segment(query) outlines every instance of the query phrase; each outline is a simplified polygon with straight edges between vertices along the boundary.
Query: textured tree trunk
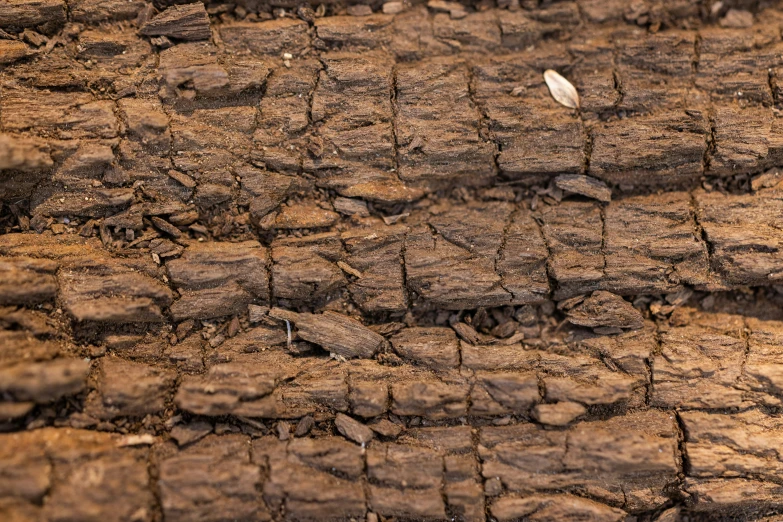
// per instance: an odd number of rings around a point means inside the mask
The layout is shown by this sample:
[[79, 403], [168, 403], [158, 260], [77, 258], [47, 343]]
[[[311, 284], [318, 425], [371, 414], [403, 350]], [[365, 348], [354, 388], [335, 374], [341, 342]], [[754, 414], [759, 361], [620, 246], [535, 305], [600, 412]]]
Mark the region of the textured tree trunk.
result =
[[[0, 0], [0, 519], [12, 521], [435, 520], [480, 521], [777, 520], [783, 510], [783, 178], [783, 39], [783, 11], [778, 2], [686, 0], [534, 0], [366, 4], [239, 1], [234, 3], [125, 0]], [[577, 110], [556, 102], [543, 78], [549, 68], [562, 75], [580, 95]]]

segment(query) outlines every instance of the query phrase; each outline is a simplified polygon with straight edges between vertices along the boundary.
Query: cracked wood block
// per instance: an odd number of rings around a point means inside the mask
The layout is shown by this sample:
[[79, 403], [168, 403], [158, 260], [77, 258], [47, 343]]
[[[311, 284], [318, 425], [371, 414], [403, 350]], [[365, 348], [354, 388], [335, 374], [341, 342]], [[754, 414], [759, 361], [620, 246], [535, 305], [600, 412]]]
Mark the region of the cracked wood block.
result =
[[686, 193], [668, 193], [654, 196], [639, 196], [624, 198], [606, 207], [605, 214], [606, 237], [604, 247], [606, 263], [604, 289], [620, 294], [673, 292], [683, 284], [696, 286], [706, 284], [709, 279], [709, 267], [707, 246], [698, 235], [690, 196]]
[[480, 483], [477, 458], [473, 455], [446, 455], [444, 459], [444, 487], [447, 506], [448, 510], [467, 522], [483, 522], [486, 518], [485, 495]]
[[379, 365], [375, 361], [358, 359], [350, 362], [348, 373], [349, 399], [351, 413], [364, 418], [373, 418], [388, 412], [390, 404], [390, 382], [400, 373], [391, 368]]
[[619, 296], [605, 291], [597, 291], [566, 312], [569, 321], [574, 324], [596, 328], [618, 328], [639, 329], [644, 325], [644, 319], [640, 311], [635, 308], [630, 303]]
[[308, 58], [295, 60], [290, 67], [274, 68], [266, 82], [266, 89], [260, 102], [256, 128], [253, 137], [255, 147], [251, 154], [254, 163], [262, 162], [270, 169], [297, 175], [306, 152], [311, 149], [318, 152], [320, 143], [315, 142], [311, 145], [305, 136], [310, 126], [311, 95], [318, 82], [319, 74], [323, 67], [320, 61]]
[[536, 492], [544, 494], [560, 491], [567, 492], [573, 488], [587, 492], [591, 498], [612, 507], [622, 506], [630, 510], [644, 510], [663, 505], [667, 500], [665, 489], [669, 483], [675, 481], [680, 468], [677, 444], [677, 426], [673, 415], [661, 412], [650, 411], [628, 414], [605, 421], [581, 422], [563, 431], [549, 431], [532, 424], [482, 428], [480, 432], [479, 453], [482, 463], [482, 475], [487, 479], [498, 477], [508, 492]]
[[323, 229], [328, 228], [335, 224], [339, 219], [339, 215], [330, 209], [330, 203], [323, 203], [313, 200], [303, 200], [299, 201], [291, 201], [281, 206], [279, 210], [260, 223], [262, 229], [274, 228], [284, 230], [309, 229]]
[[263, 218], [279, 207], [287, 197], [297, 192], [303, 192], [310, 188], [310, 184], [305, 180], [299, 177], [280, 174], [248, 166], [234, 168], [235, 174], [240, 178], [241, 188], [241, 193], [236, 203], [247, 206], [251, 217], [259, 226], [267, 222]]
[[612, 368], [593, 357], [580, 356], [576, 353], [555, 354], [543, 352], [541, 356], [540, 369], [540, 377], [544, 391], [543, 398], [549, 402], [575, 402], [585, 406], [600, 405], [611, 405], [642, 406], [644, 402], [646, 376], [630, 375]]
[[153, 17], [140, 27], [139, 34], [146, 36], [164, 36], [186, 41], [199, 40], [205, 40], [210, 38], [210, 22], [204, 5], [198, 2], [181, 5], [176, 5], [169, 7], [159, 14]]
[[659, 0], [644, 0], [631, 6], [620, 0], [578, 0], [578, 4], [584, 13], [587, 20], [594, 23], [616, 22], [623, 19], [643, 26], [649, 24], [655, 27], [665, 24], [670, 24], [673, 20], [695, 16], [700, 12], [700, 4], [694, 0], [681, 0], [670, 2], [663, 2]]
[[611, 507], [599, 502], [573, 495], [503, 495], [491, 503], [490, 511], [497, 520], [502, 522], [523, 519], [529, 516], [539, 520], [597, 520], [609, 522], [618, 522], [626, 519], [628, 514], [621, 509]]
[[[401, 179], [413, 185], [431, 188], [454, 185], [487, 185], [494, 178], [493, 161], [495, 148], [481, 132], [480, 114], [471, 99], [468, 66], [462, 59], [441, 58], [409, 64], [398, 64], [395, 69], [395, 134]], [[445, 98], [442, 93], [450, 93]]]
[[100, 251], [99, 242], [95, 239], [86, 239], [81, 236], [68, 234], [56, 235], [47, 233], [42, 234], [11, 233], [0, 235], [0, 254], [6, 258], [20, 258], [49, 259], [59, 263], [83, 256], [85, 252]]
[[711, 249], [711, 267], [727, 285], [766, 285], [773, 284], [783, 276], [780, 237], [776, 223], [783, 208], [783, 200], [779, 191], [771, 189], [752, 196], [748, 195], [727, 196], [714, 192], [709, 194], [697, 190], [694, 196], [697, 208], [697, 219], [704, 231], [706, 241]]
[[645, 405], [646, 387], [649, 382], [648, 360], [656, 344], [653, 331], [649, 325], [645, 330], [611, 337], [595, 337], [565, 346], [557, 346], [551, 351], [534, 350], [520, 345], [496, 346], [475, 346], [461, 342], [463, 373], [473, 370], [473, 386], [471, 390], [471, 410], [474, 415], [493, 416], [514, 413], [526, 414], [539, 402], [575, 402], [585, 406], [598, 405], [612, 405], [616, 407], [641, 407]]
[[647, 322], [643, 329], [609, 336], [597, 336], [579, 341], [575, 345], [578, 350], [585, 350], [597, 360], [601, 360], [609, 369], [618, 370], [626, 375], [634, 378], [634, 392], [631, 396], [630, 405], [639, 406], [646, 402], [647, 391], [644, 387], [649, 385], [651, 378], [649, 365], [654, 352], [658, 347], [657, 330], [652, 323]]
[[[81, 79], [92, 85], [100, 84], [105, 91], [122, 94], [139, 91], [138, 84], [149, 79], [157, 65], [157, 59], [152, 50], [152, 46], [145, 40], [138, 37], [133, 29], [127, 28], [120, 32], [103, 28], [95, 28], [83, 31], [79, 35], [76, 58], [77, 63], [92, 66]], [[39, 71], [33, 71], [35, 83], [48, 82], [58, 82], [57, 73], [62, 74], [63, 65], [55, 62]], [[131, 1], [123, 5], [132, 9], [134, 5]]]
[[[8, 478], [0, 481], [0, 497], [11, 497], [39, 503], [45, 497], [45, 504], [38, 516], [45, 520], [63, 520], [72, 519], [96, 521], [110, 519], [149, 521], [153, 519], [155, 501], [147, 470], [148, 449], [144, 448], [119, 447], [121, 440], [118, 435], [91, 431], [52, 427], [20, 433], [0, 435], [0, 476]], [[83, 479], [90, 476], [89, 482]]]
[[585, 120], [608, 113], [614, 110], [622, 98], [617, 86], [617, 80], [613, 63], [614, 59], [614, 49], [609, 40], [609, 35], [594, 34], [585, 38], [576, 37], [569, 47], [569, 51], [575, 55], [578, 61], [571, 70], [569, 75], [579, 94], [580, 110], [584, 111]]
[[145, 7], [146, 3], [142, 0], [68, 0], [68, 7], [71, 20], [82, 23], [96, 23], [106, 21], [130, 20], [136, 18], [140, 11]]
[[[62, 347], [55, 341], [40, 339], [27, 330], [0, 330], [0, 347], [0, 364], [6, 365], [24, 361], [30, 362], [51, 360], [62, 354]], [[13, 314], [6, 314], [7, 317]]]
[[717, 315], [707, 314], [702, 315], [692, 310], [685, 310], [680, 317], [687, 325], [674, 327], [660, 333], [661, 346], [660, 353], [654, 356], [652, 363], [652, 386], [651, 404], [659, 407], [691, 409], [699, 408], [710, 409], [741, 407], [745, 405], [745, 397], [740, 380], [747, 350], [743, 317], [724, 314]]
[[328, 49], [336, 50], [341, 49], [355, 51], [377, 50], [387, 47], [391, 44], [391, 37], [390, 26], [395, 17], [387, 14], [376, 13], [365, 17], [341, 16], [334, 16], [317, 18], [314, 23], [315, 33], [319, 41]]
[[783, 321], [761, 320], [748, 316], [745, 320], [746, 327], [749, 331], [747, 341], [748, 345], [747, 356], [743, 369], [742, 383], [751, 389], [754, 401], [761, 405], [776, 407], [780, 404], [783, 393], [783, 367], [781, 363], [780, 348], [783, 344]]
[[403, 244], [408, 230], [404, 225], [389, 226], [373, 223], [368, 227], [357, 227], [346, 231], [340, 236], [346, 251], [345, 260], [348, 266], [357, 271], [348, 283], [348, 287], [353, 299], [361, 309], [367, 312], [386, 311], [400, 311], [406, 309], [408, 304], [404, 276]]
[[330, 232], [299, 238], [288, 238], [274, 241], [271, 248], [272, 265], [271, 269], [272, 291], [275, 297], [298, 302], [302, 302], [320, 299], [336, 292], [347, 284], [346, 276], [336, 263], [343, 259], [343, 246], [337, 233]]
[[388, 54], [374, 51], [366, 53], [333, 52], [322, 55], [323, 68], [312, 96], [311, 108], [312, 128], [309, 138], [309, 155], [304, 157], [303, 169], [316, 175], [318, 185], [335, 190], [343, 196], [390, 202], [406, 201], [413, 198], [417, 192], [408, 189], [400, 182], [395, 171], [396, 163], [393, 136], [393, 116], [391, 100], [393, 59]]
[[277, 419], [295, 419], [320, 411], [347, 412], [351, 406], [347, 381], [349, 367], [334, 360], [321, 357], [296, 359], [281, 349], [258, 349], [261, 353], [242, 353], [229, 355], [227, 361], [216, 361], [205, 375], [185, 376], [174, 400], [180, 408], [198, 414], [213, 416], [231, 415]]
[[432, 17], [433, 31], [435, 38], [457, 51], [469, 53], [474, 52], [491, 52], [501, 47], [501, 33], [498, 21], [498, 12], [494, 10], [489, 10], [482, 12], [470, 13], [462, 18], [454, 18], [444, 13], [437, 13]]
[[[249, 56], [267, 55], [279, 57], [286, 53], [296, 56], [304, 55], [310, 46], [310, 39], [307, 23], [301, 20], [287, 17], [259, 22], [238, 22], [227, 24], [221, 24], [218, 29], [222, 41], [228, 51]], [[318, 20], [326, 20], [322, 18]]]
[[169, 117], [165, 112], [160, 101], [156, 99], [126, 98], [118, 101], [119, 112], [127, 126], [124, 133], [128, 138], [142, 143], [147, 150], [165, 154], [170, 150], [171, 142], [171, 133], [169, 127]]
[[[243, 166], [249, 155], [252, 144], [252, 134], [255, 127], [256, 110], [252, 107], [238, 106], [210, 109], [197, 109], [188, 115], [174, 113], [171, 118], [172, 148], [174, 154], [172, 161], [176, 168], [193, 176], [197, 183], [197, 199], [201, 199], [202, 206], [208, 207], [230, 200], [233, 196], [232, 188], [236, 181], [231, 172], [232, 168]], [[206, 195], [208, 187], [219, 187], [220, 192], [211, 198], [199, 197], [199, 190], [204, 190]]]
[[172, 291], [161, 282], [162, 275], [159, 268], [148, 258], [130, 255], [126, 257], [113, 256], [102, 250], [97, 240], [74, 235], [44, 236], [24, 234], [8, 234], [0, 238], [0, 255], [15, 257], [19, 255], [39, 259], [48, 258], [59, 267], [57, 274], [58, 295], [64, 309], [78, 321], [92, 321], [110, 323], [141, 322], [159, 322], [163, 320], [161, 309], [172, 302]]
[[703, 160], [707, 146], [709, 123], [701, 110], [686, 109], [677, 111], [668, 111], [653, 115], [632, 117], [627, 119], [598, 124], [592, 128], [592, 151], [588, 174], [611, 183], [634, 185], [674, 185], [697, 180], [704, 170]]
[[402, 357], [437, 371], [441, 371], [456, 368], [460, 365], [459, 343], [452, 329], [440, 327], [417, 327], [404, 329], [390, 339], [396, 353]]
[[697, 512], [729, 514], [739, 518], [753, 516], [760, 509], [778, 510], [783, 504], [780, 499], [783, 494], [783, 488], [778, 483], [739, 478], [711, 479], [697, 479], [688, 477], [685, 481], [684, 489], [690, 496], [692, 503], [692, 509]]
[[[449, 55], [458, 51], [453, 42], [448, 42], [435, 38], [434, 31], [429, 12], [423, 4], [409, 8], [394, 16], [391, 28], [391, 40], [389, 47], [394, 53], [399, 62], [416, 60], [431, 56], [438, 56]], [[384, 45], [383, 39], [379, 38], [379, 44]]]
[[163, 514], [167, 520], [177, 521], [198, 520], [216, 520], [220, 517], [253, 521], [270, 520], [271, 516], [263, 502], [260, 491], [263, 481], [260, 468], [251, 462], [251, 446], [249, 437], [241, 435], [209, 436], [183, 449], [177, 450], [168, 447], [158, 458], [158, 487]]
[[649, 34], [639, 29], [631, 29], [614, 39], [618, 55], [618, 82], [624, 96], [616, 108], [634, 113], [642, 113], [657, 112], [664, 108], [672, 110], [697, 107], [687, 107], [689, 103], [699, 103], [699, 96], [691, 92], [693, 77], [692, 65], [696, 60], [696, 32], [678, 30]]
[[252, 448], [253, 461], [263, 466], [270, 473], [263, 486], [263, 498], [270, 507], [285, 510], [287, 520], [344, 520], [351, 517], [363, 517], [367, 510], [364, 490], [361, 483], [364, 472], [364, 453], [361, 447], [337, 437], [324, 437], [317, 439], [303, 438], [284, 443], [270, 437], [263, 437], [253, 441]]
[[524, 54], [493, 58], [485, 63], [473, 63], [473, 88], [477, 104], [484, 114], [489, 132], [498, 145], [497, 164], [503, 175], [513, 179], [527, 179], [542, 175], [551, 176], [566, 173], [583, 173], [585, 161], [585, 133], [582, 123], [578, 117], [567, 109], [559, 105], [551, 98], [538, 68], [537, 60], [546, 63], [543, 68], [564, 67], [570, 63], [566, 55], [561, 56], [555, 51], [554, 55], [541, 56]]
[[470, 411], [472, 415], [488, 417], [510, 414], [527, 414], [531, 408], [542, 400], [541, 393], [539, 389], [539, 378], [536, 372], [514, 371], [489, 371], [481, 370], [475, 372], [473, 383], [470, 393]]
[[158, 73], [162, 88], [160, 95], [166, 101], [174, 101], [178, 98], [189, 100], [196, 98], [208, 99], [225, 96], [238, 95], [245, 91], [261, 88], [270, 71], [265, 60], [250, 60], [240, 56], [220, 55], [216, 46], [208, 42], [186, 42], [161, 51], [159, 57]]
[[689, 462], [689, 475], [695, 479], [738, 478], [754, 479], [760, 482], [778, 482], [783, 467], [775, 449], [781, 428], [780, 419], [776, 416], [767, 414], [757, 410], [750, 410], [740, 413], [681, 412], [680, 416], [683, 422], [685, 439], [684, 450]]
[[32, 28], [40, 26], [49, 26], [50, 30], [45, 32], [50, 33], [66, 22], [66, 3], [62, 0], [10, 0], [0, 5], [0, 27], [15, 32], [24, 28]]
[[120, 416], [131, 416], [142, 417], [146, 415], [158, 413], [164, 410], [173, 391], [177, 375], [175, 371], [146, 364], [128, 361], [113, 357], [104, 357], [98, 361], [95, 389], [86, 400], [86, 411], [99, 418], [110, 419]]
[[554, 298], [558, 300], [600, 289], [604, 278], [605, 262], [603, 251], [603, 224], [601, 208], [597, 203], [577, 202], [565, 202], [556, 206], [543, 208], [540, 213], [542, 224], [542, 232], [549, 250], [548, 269], [559, 285], [554, 291]]
[[493, 344], [482, 346], [475, 345], [460, 341], [461, 361], [464, 368], [477, 371], [484, 370], [488, 371], [497, 370], [529, 370], [534, 369], [540, 359], [540, 351], [526, 348], [521, 344], [513, 344], [507, 345]]
[[29, 306], [54, 301], [57, 290], [56, 272], [59, 266], [57, 262], [51, 260], [20, 257], [0, 258], [0, 305], [25, 305]]
[[171, 312], [176, 320], [191, 318], [204, 319], [241, 313], [251, 303], [258, 300], [265, 303], [269, 298], [269, 283], [267, 270], [268, 256], [265, 248], [255, 241], [246, 241], [238, 243], [191, 243], [178, 259], [168, 261], [166, 265], [172, 282], [180, 293], [180, 298], [171, 305]]
[[420, 416], [434, 420], [451, 419], [465, 416], [468, 412], [468, 398], [470, 390], [470, 384], [467, 379], [455, 372], [443, 372], [435, 376], [425, 372], [416, 371], [410, 368], [403, 368], [390, 385], [391, 406], [390, 411], [396, 415], [410, 416], [408, 415]]
[[41, 198], [34, 202], [32, 210], [35, 214], [53, 217], [74, 216], [98, 218], [112, 216], [126, 209], [131, 205], [135, 198], [133, 189], [94, 189], [78, 190], [78, 182], [77, 187], [65, 192], [40, 191], [44, 193], [49, 192], [51, 196], [45, 197], [43, 193], [35, 194]]
[[36, 362], [22, 360], [0, 365], [0, 393], [3, 397], [3, 403], [10, 402], [22, 403], [29, 402], [44, 404], [52, 402], [66, 396], [79, 394], [85, 387], [90, 365], [88, 360], [72, 358], [61, 358], [53, 360]]
[[[699, 61], [696, 76], [696, 86], [710, 93], [718, 99], [760, 102], [769, 105], [772, 101], [768, 71], [781, 65], [780, 53], [783, 47], [778, 26], [773, 22], [768, 24], [760, 23], [749, 29], [732, 29], [712, 27], [700, 30]], [[750, 62], [744, 59], [748, 52], [753, 52], [755, 58]]]
[[449, 309], [460, 309], [469, 306], [498, 306], [511, 303], [512, 295], [503, 286], [503, 282], [497, 270], [497, 258], [503, 242], [505, 225], [509, 220], [513, 209], [508, 203], [476, 204], [463, 208], [433, 209], [427, 225], [418, 226], [410, 231], [407, 237], [404, 256], [408, 288], [429, 304]]
[[[236, 357], [233, 361], [211, 366], [206, 374], [189, 376], [183, 378], [175, 397], [176, 404], [182, 409], [201, 415], [223, 415], [230, 414], [257, 417], [274, 417], [277, 412], [275, 398], [271, 395], [281, 380], [294, 377], [298, 373], [290, 364], [280, 367], [281, 358], [257, 357], [250, 355]], [[269, 362], [278, 363], [278, 367], [272, 368], [258, 367], [258, 362]]]
[[428, 449], [387, 443], [373, 446], [367, 453], [367, 474], [370, 485], [369, 503], [373, 510], [382, 515], [426, 519], [445, 519], [445, 506], [439, 491], [443, 480], [444, 468], [443, 458], [438, 452]]
[[547, 247], [539, 226], [532, 215], [524, 208], [519, 208], [512, 214], [510, 222], [505, 229], [503, 241], [496, 263], [496, 269], [502, 280], [503, 288], [512, 294], [511, 304], [533, 304], [541, 302], [550, 295], [550, 287], [546, 267], [548, 252]]
[[0, 135], [0, 167], [4, 170], [18, 170], [28, 172], [47, 169], [53, 166], [54, 163], [51, 156], [51, 149], [46, 140], [25, 136], [2, 133]]
[[516, 50], [522, 50], [532, 46], [544, 38], [544, 35], [555, 31], [551, 24], [542, 23], [535, 19], [532, 13], [521, 11], [508, 12], [498, 18], [498, 22], [500, 26], [501, 36], [501, 44], [506, 48]]
[[105, 138], [115, 138], [118, 133], [118, 122], [114, 112], [115, 105], [113, 101], [96, 99], [91, 93], [48, 92], [30, 89], [15, 88], [4, 91], [0, 104], [3, 112], [3, 130], [17, 132], [28, 131], [44, 136], [62, 139]]
[[64, 265], [58, 273], [59, 295], [65, 309], [78, 321], [92, 321], [104, 323], [127, 323], [160, 322], [165, 321], [161, 310], [172, 303], [172, 291], [160, 281], [161, 276], [159, 268], [148, 258], [120, 258], [96, 256], [78, 258]]
[[778, 162], [783, 141], [777, 119], [770, 110], [764, 107], [755, 107], [717, 106], [714, 115], [714, 151], [710, 156], [709, 172], [718, 176], [730, 176], [738, 172], [757, 172]]

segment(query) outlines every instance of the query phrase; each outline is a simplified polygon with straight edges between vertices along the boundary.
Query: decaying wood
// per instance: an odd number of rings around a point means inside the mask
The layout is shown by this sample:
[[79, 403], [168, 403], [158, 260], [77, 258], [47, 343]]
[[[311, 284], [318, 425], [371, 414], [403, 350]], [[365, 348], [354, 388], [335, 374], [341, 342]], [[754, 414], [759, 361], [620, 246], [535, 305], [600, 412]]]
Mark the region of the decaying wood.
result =
[[[777, 2], [616, 0], [383, 3], [371, 5], [119, 0], [6, 0], [0, 9], [0, 520], [368, 520], [566, 520], [766, 520], [783, 512], [779, 410], [783, 404], [783, 245], [781, 241], [783, 130], [780, 120], [783, 16]], [[559, 70], [576, 97], [544, 80], [548, 70]]]

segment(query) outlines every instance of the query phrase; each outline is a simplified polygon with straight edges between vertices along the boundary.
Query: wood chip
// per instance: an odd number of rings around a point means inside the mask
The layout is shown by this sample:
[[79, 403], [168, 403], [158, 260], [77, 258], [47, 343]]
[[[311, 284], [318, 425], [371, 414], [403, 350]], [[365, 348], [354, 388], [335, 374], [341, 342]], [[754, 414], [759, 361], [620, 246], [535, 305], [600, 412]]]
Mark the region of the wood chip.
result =
[[145, 445], [151, 445], [157, 440], [154, 436], [150, 434], [143, 434], [137, 435], [127, 435], [123, 437], [118, 441], [117, 446], [120, 447], [136, 446]]
[[356, 357], [365, 358], [370, 358], [378, 352], [385, 341], [383, 337], [369, 329], [356, 320], [335, 312], [327, 311], [322, 314], [296, 313], [274, 307], [269, 313], [270, 317], [295, 323], [298, 330], [298, 336], [305, 340], [319, 345], [329, 351], [347, 359]]
[[375, 432], [384, 437], [395, 438], [399, 436], [403, 429], [402, 427], [386, 419], [378, 419], [369, 424], [369, 427]]
[[461, 322], [454, 322], [451, 326], [460, 338], [469, 343], [475, 345], [480, 344], [482, 339], [479, 333], [471, 326]]
[[555, 185], [562, 190], [576, 194], [595, 199], [602, 202], [610, 202], [612, 193], [611, 189], [603, 182], [590, 176], [570, 174], [563, 174], [555, 178]]
[[209, 39], [210, 35], [209, 19], [203, 3], [198, 2], [188, 4], [171, 6], [144, 24], [139, 31], [139, 34], [147, 36], [162, 36], [191, 41]]
[[342, 435], [348, 439], [363, 445], [368, 443], [373, 439], [374, 435], [373, 431], [365, 425], [346, 415], [339, 412], [335, 418], [335, 426]]
[[543, 424], [558, 426], [562, 426], [566, 425], [587, 412], [586, 408], [580, 404], [572, 402], [559, 402], [554, 404], [540, 404], [534, 407], [532, 414], [537, 421]]
[[312, 416], [308, 415], [301, 419], [297, 424], [294, 434], [295, 437], [303, 437], [307, 435], [315, 425], [315, 422]]
[[570, 108], [579, 108], [579, 96], [574, 86], [556, 71], [550, 69], [544, 72], [544, 78], [552, 96], [558, 103]]
[[269, 307], [250, 304], [252, 305], [248, 305], [248, 318], [251, 323], [255, 323], [259, 322], [263, 320], [267, 317], [269, 311]]
[[279, 440], [284, 441], [290, 439], [290, 431], [291, 427], [289, 423], [285, 421], [279, 421], [276, 426], [276, 430], [278, 435]]
[[347, 7], [347, 11], [348, 15], [353, 16], [369, 16], [373, 14], [372, 8], [365, 4], [359, 4], [355, 5], [351, 5]]
[[342, 261], [338, 261], [337, 264], [338, 267], [345, 272], [358, 278], [362, 278], [362, 273], [358, 270], [357, 270], [346, 263]]
[[402, 213], [404, 214], [400, 214], [391, 216], [383, 216], [383, 221], [384, 221], [386, 225], [391, 225], [395, 224], [401, 220], [408, 217], [411, 213]]
[[404, 10], [404, 3], [397, 1], [387, 2], [383, 4], [382, 8], [383, 14], [397, 14]]
[[572, 324], [596, 328], [607, 328], [640, 329], [644, 324], [643, 315], [627, 301], [618, 295], [603, 291], [597, 291], [577, 306], [565, 313]]
[[181, 237], [181, 231], [173, 225], [162, 219], [154, 216], [150, 218], [152, 222], [155, 227], [165, 233], [175, 238]]

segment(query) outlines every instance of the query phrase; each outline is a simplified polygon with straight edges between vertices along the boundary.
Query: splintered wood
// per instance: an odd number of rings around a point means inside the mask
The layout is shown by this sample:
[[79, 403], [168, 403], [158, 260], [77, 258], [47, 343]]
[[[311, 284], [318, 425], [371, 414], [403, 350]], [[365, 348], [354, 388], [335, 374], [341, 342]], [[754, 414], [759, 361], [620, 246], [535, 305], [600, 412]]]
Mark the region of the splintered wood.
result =
[[783, 459], [780, 455], [783, 397], [783, 119], [783, 14], [775, 2], [619, 0], [386, 2], [373, 4], [146, 0], [0, 0], [0, 521], [391, 521], [771, 520], [783, 511]]

